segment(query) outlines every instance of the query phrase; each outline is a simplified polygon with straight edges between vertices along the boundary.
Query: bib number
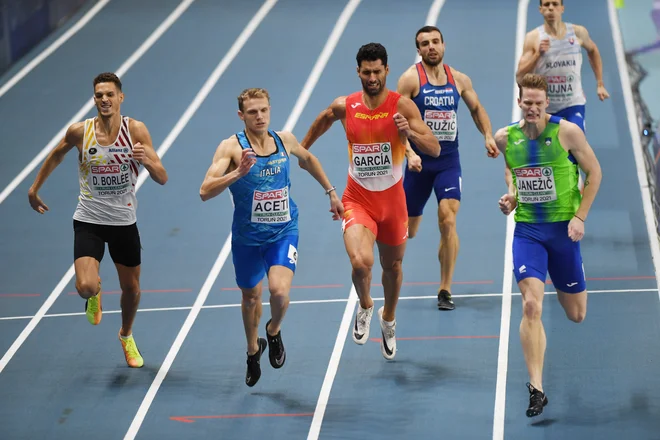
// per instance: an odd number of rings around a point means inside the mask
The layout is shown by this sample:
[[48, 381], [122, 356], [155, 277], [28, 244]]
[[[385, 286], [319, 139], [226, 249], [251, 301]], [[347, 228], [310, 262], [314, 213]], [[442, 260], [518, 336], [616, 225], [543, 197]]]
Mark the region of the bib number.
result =
[[455, 141], [457, 132], [457, 117], [455, 111], [426, 110], [424, 114], [424, 120], [428, 127], [429, 126], [433, 133], [439, 141]]
[[353, 144], [352, 148], [353, 154], [352, 158], [354, 175], [359, 178], [368, 178], [388, 176], [393, 175], [391, 143], [375, 143], [373, 144]]
[[553, 167], [528, 167], [526, 168], [518, 168], [514, 169], [516, 180], [519, 202], [524, 203], [532, 204], [539, 203], [543, 203], [557, 200], [557, 196], [553, 171]]
[[289, 197], [287, 187], [280, 189], [263, 192], [255, 190], [253, 194], [251, 222], [255, 223], [270, 224], [285, 223], [291, 221], [289, 206]]
[[97, 165], [90, 165], [89, 186], [94, 197], [120, 196], [129, 192], [132, 186], [130, 165], [125, 164]]

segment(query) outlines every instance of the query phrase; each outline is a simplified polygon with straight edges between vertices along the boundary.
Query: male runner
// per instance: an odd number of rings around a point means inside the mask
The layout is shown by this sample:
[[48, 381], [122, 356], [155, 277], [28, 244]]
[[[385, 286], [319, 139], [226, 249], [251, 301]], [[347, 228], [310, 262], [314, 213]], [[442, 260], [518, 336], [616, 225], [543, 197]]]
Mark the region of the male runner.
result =
[[168, 175], [152, 145], [150, 134], [144, 123], [122, 115], [120, 108], [124, 98], [121, 80], [114, 73], [101, 73], [93, 80], [94, 98], [98, 116], [71, 125], [63, 138], [46, 159], [28, 193], [30, 205], [36, 211], [42, 214], [49, 209], [37, 193], [54, 169], [62, 162], [66, 154], [73, 148], [78, 149], [80, 193], [78, 205], [73, 216], [74, 238], [74, 260], [77, 293], [84, 299], [87, 319], [93, 326], [101, 323], [102, 313], [101, 282], [99, 275], [99, 268], [107, 242], [110, 255], [117, 269], [121, 291], [122, 326], [119, 335], [128, 367], [142, 367], [144, 362], [132, 335], [132, 328], [140, 299], [141, 242], [136, 221], [137, 200], [135, 190], [140, 165], [144, 165], [153, 180], [162, 185], [168, 181]]
[[344, 244], [352, 266], [352, 278], [359, 300], [353, 332], [353, 340], [360, 345], [367, 343], [374, 303], [370, 295], [370, 290], [374, 257], [374, 243], [378, 243], [385, 302], [378, 312], [382, 335], [381, 352], [386, 359], [392, 360], [396, 353], [395, 324], [395, 312], [402, 281], [402, 264], [407, 237], [407, 217], [406, 202], [402, 184], [403, 164], [407, 139], [412, 139], [423, 153], [436, 157], [440, 154], [440, 145], [428, 126], [422, 121], [419, 111], [411, 100], [386, 88], [386, 78], [389, 72], [387, 52], [379, 43], [370, 43], [361, 47], [357, 54], [357, 72], [364, 90], [336, 98], [329, 107], [319, 114], [300, 144], [307, 149], [338, 120], [342, 122], [348, 142], [349, 165], [347, 186], [342, 198], [346, 212], [342, 224]]
[[[298, 158], [300, 166], [307, 171], [321, 184], [329, 198], [334, 220], [339, 220], [344, 213], [342, 204], [316, 157], [300, 146], [293, 133], [270, 131], [270, 98], [266, 89], [252, 88], [243, 91], [238, 97], [238, 114], [246, 129], [222, 141], [218, 146], [211, 165], [200, 188], [201, 199], [205, 201], [217, 196], [229, 187], [234, 205], [232, 232], [232, 252], [236, 281], [242, 292], [242, 313], [247, 342], [247, 361], [246, 384], [252, 388], [261, 376], [260, 357], [268, 344], [269, 359], [273, 368], [280, 368], [284, 365], [286, 354], [281, 335], [281, 325], [289, 303], [289, 293], [298, 258], [298, 209], [290, 195], [290, 153]], [[267, 340], [258, 337], [258, 328], [262, 312], [262, 279], [267, 275], [270, 298], [271, 319], [265, 325]]]
[[[500, 210], [507, 216], [515, 209], [515, 228], [513, 242], [513, 263], [515, 276], [522, 295], [523, 315], [520, 327], [520, 338], [530, 380], [527, 386], [531, 397], [526, 414], [531, 417], [541, 414], [548, 401], [542, 386], [542, 377], [546, 340], [541, 318], [545, 279], [548, 271], [556, 289], [559, 301], [569, 319], [579, 324], [586, 317], [587, 293], [579, 240], [583, 239], [585, 221], [599, 188], [602, 177], [599, 163], [584, 134], [577, 125], [545, 112], [548, 105], [547, 82], [542, 75], [528, 74], [521, 79], [519, 105], [522, 110], [523, 119], [497, 131], [495, 138], [498, 147], [504, 155], [506, 166], [505, 179], [509, 190], [499, 201]], [[583, 196], [578, 187], [578, 166], [586, 175]]]
[[421, 222], [424, 206], [434, 190], [438, 204], [438, 222], [441, 238], [438, 256], [441, 268], [440, 285], [437, 299], [438, 309], [452, 311], [455, 307], [451, 295], [451, 286], [459, 245], [459, 240], [456, 229], [456, 217], [460, 206], [462, 182], [458, 135], [457, 114], [460, 98], [464, 100], [470, 111], [475, 124], [484, 137], [488, 156], [494, 158], [499, 155], [492, 134], [491, 122], [474, 89], [468, 76], [443, 63], [445, 44], [441, 31], [436, 26], [424, 26], [416, 32], [415, 42], [421, 61], [408, 68], [400, 77], [397, 91], [402, 95], [412, 99], [419, 109], [426, 123], [440, 142], [442, 152], [440, 157], [436, 158], [421, 153], [413, 140], [407, 151], [408, 163], [403, 182], [407, 203], [410, 239], [416, 235]]
[[539, 9], [544, 18], [544, 24], [527, 33], [523, 46], [523, 50], [516, 75], [518, 84], [526, 73], [535, 73], [545, 76], [548, 86], [549, 105], [546, 111], [574, 123], [585, 132], [585, 106], [586, 100], [581, 81], [582, 55], [581, 48], [586, 50], [593, 71], [597, 81], [597, 95], [601, 101], [610, 97], [604, 86], [602, 60], [597, 45], [592, 41], [585, 26], [562, 22], [562, 16], [564, 9], [563, 0], [540, 0]]

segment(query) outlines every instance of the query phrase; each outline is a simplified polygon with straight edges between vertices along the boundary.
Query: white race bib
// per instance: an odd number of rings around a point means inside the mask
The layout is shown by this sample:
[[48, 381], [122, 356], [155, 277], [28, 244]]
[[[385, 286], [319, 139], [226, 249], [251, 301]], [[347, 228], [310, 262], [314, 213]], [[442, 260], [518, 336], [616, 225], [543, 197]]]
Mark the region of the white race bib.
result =
[[457, 129], [457, 117], [455, 111], [426, 110], [424, 114], [424, 121], [431, 129], [433, 133], [439, 141], [453, 141], [456, 139]]
[[291, 219], [289, 207], [289, 197], [287, 188], [283, 188], [264, 192], [254, 190], [253, 196], [251, 221], [254, 223], [261, 223], [272, 224], [289, 222]]
[[363, 144], [353, 144], [353, 155], [352, 160], [353, 162], [354, 176], [358, 178], [368, 178], [375, 177], [392, 176], [393, 172], [391, 144], [387, 142], [385, 143]]
[[519, 201], [522, 203], [542, 203], [557, 200], [557, 196], [553, 171], [553, 167], [529, 167], [525, 168], [515, 168], [516, 181]]
[[121, 164], [99, 165], [91, 165], [88, 180], [89, 187], [93, 197], [121, 196], [129, 192], [132, 186], [131, 177], [131, 172], [129, 164], [125, 163]]

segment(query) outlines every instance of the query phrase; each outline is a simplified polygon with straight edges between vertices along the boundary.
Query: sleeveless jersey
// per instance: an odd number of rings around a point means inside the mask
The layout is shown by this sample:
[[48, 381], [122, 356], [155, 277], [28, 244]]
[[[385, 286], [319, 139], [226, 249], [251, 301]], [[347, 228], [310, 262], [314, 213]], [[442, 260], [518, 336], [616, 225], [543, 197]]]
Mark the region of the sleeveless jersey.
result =
[[382, 191], [391, 187], [401, 181], [405, 154], [405, 144], [403, 144], [393, 117], [397, 110], [397, 104], [401, 95], [393, 91], [389, 91], [387, 98], [378, 108], [371, 110], [362, 102], [362, 91], [349, 95], [346, 99], [346, 135], [348, 143], [349, 166], [348, 171], [349, 177], [365, 189], [372, 191]]
[[425, 165], [440, 161], [446, 156], [456, 153], [459, 145], [458, 140], [457, 114], [460, 98], [450, 67], [443, 64], [444, 69], [447, 76], [447, 83], [443, 85], [434, 85], [429, 82], [423, 65], [420, 61], [416, 66], [418, 74], [420, 87], [419, 94], [412, 99], [419, 109], [425, 123], [429, 126], [440, 143], [441, 147], [441, 155], [437, 158], [421, 153], [413, 142], [410, 142], [412, 148], [422, 159]]
[[[269, 156], [257, 156], [256, 162], [247, 174], [228, 187], [230, 191], [234, 205], [234, 211], [232, 227], [232, 240], [245, 245], [261, 245], [274, 242], [287, 235], [298, 235], [298, 209], [290, 195], [290, 165], [289, 156], [280, 137], [272, 130], [268, 130], [269, 135], [273, 137], [277, 150]], [[242, 149], [252, 148], [244, 131], [235, 134]]]
[[84, 136], [78, 171], [80, 187], [79, 201], [73, 217], [76, 220], [88, 223], [119, 226], [132, 224], [136, 222], [137, 201], [135, 191], [140, 164], [132, 158], [132, 142], [129, 130], [129, 118], [124, 116], [121, 120], [121, 126], [115, 142], [107, 146], [100, 145], [96, 139], [95, 126], [95, 118], [86, 119], [84, 126]]
[[562, 39], [556, 39], [548, 35], [543, 25], [538, 27], [539, 41], [546, 39], [550, 40], [549, 50], [539, 58], [535, 67], [535, 73], [545, 76], [548, 83], [548, 95], [550, 103], [547, 109], [547, 113], [555, 113], [565, 108], [578, 105], [584, 105], [586, 101], [581, 82], [582, 54], [582, 49], [577, 40], [573, 24], [566, 23], [566, 36]]
[[579, 207], [581, 198], [578, 182], [579, 170], [575, 158], [564, 149], [558, 139], [561, 118], [552, 115], [545, 129], [536, 140], [528, 140], [517, 122], [507, 127], [508, 137], [505, 153], [505, 159], [512, 172], [513, 182], [517, 189], [517, 206], [514, 218], [516, 222], [531, 223], [542, 223], [566, 221], [571, 219]]

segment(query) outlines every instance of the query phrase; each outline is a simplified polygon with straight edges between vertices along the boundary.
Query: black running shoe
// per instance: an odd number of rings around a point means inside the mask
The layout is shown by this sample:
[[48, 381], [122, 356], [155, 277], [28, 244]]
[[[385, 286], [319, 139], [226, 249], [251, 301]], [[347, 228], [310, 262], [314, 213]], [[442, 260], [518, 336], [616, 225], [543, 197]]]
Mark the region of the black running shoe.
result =
[[454, 310], [455, 306], [452, 300], [451, 293], [443, 289], [438, 294], [438, 309], [443, 310]]
[[265, 350], [267, 346], [267, 341], [262, 338], [258, 339], [259, 350], [255, 354], [247, 356], [247, 369], [246, 376], [245, 380], [247, 385], [250, 387], [254, 386], [259, 380], [261, 375], [260, 360], [262, 354]]
[[286, 357], [286, 352], [282, 341], [281, 334], [281, 329], [276, 336], [271, 336], [268, 332], [268, 327], [271, 321], [269, 320], [266, 325], [266, 331], [268, 343], [269, 351], [269, 359], [272, 367], [276, 369], [280, 368], [284, 365]]
[[530, 395], [530, 399], [529, 406], [526, 412], [527, 417], [533, 417], [539, 415], [543, 412], [544, 406], [548, 405], [548, 400], [545, 394], [537, 389], [529, 383], [525, 385], [527, 385]]

